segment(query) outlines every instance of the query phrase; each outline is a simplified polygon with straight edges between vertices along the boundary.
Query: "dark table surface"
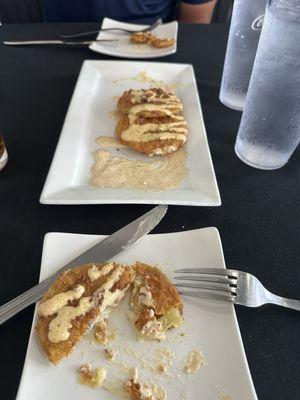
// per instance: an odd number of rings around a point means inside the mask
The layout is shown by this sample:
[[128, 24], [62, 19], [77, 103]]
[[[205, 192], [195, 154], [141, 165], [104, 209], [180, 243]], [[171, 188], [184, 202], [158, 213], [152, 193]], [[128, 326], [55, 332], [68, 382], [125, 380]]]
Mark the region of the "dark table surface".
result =
[[[83, 59], [108, 59], [85, 48], [42, 47], [10, 48], [0, 45], [0, 126], [4, 133], [10, 158], [7, 166], [0, 174], [0, 258], [1, 262], [0, 305], [38, 282], [43, 238], [48, 231], [100, 234], [110, 234], [152, 207], [141, 205], [53, 206], [39, 205], [39, 198], [58, 139], [68, 106]], [[220, 230], [227, 265], [248, 271], [258, 276], [270, 290], [287, 297], [299, 298], [300, 271], [299, 254], [299, 213], [300, 151], [296, 152], [286, 167], [276, 171], [260, 171], [243, 164], [234, 154], [233, 146], [241, 114], [225, 107], [217, 100], [227, 37], [227, 28], [221, 25], [201, 26], [180, 26], [177, 54], [167, 57], [162, 61], [190, 63], [194, 65], [213, 160], [222, 199], [222, 206], [214, 208], [170, 206], [167, 215], [154, 232], [169, 232], [214, 226]], [[258, 309], [235, 307], [249, 364], [259, 399], [268, 400], [281, 399], [298, 400], [300, 395], [300, 313], [271, 305]], [[33, 312], [33, 306], [0, 327], [1, 381], [1, 400], [15, 399], [24, 361]], [[97, 28], [96, 24], [3, 25], [0, 30], [0, 40], [35, 39], [55, 38], [58, 33]]]

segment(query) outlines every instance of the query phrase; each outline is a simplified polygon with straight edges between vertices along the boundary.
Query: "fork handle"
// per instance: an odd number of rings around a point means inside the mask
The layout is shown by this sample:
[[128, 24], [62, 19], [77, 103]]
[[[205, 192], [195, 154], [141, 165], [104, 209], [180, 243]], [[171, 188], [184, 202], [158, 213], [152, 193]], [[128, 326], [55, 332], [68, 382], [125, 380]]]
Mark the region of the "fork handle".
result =
[[[87, 36], [95, 34], [99, 34], [100, 32], [111, 31], [121, 31], [130, 34], [130, 33], [134, 33], [134, 31], [132, 31], [120, 28], [105, 28], [98, 30], [81, 32], [72, 34], [68, 34], [60, 35], [61, 38], [66, 39], [78, 38]], [[138, 32], [138, 31], [139, 30], [135, 31]]]
[[270, 293], [271, 297], [270, 295], [269, 303], [275, 304], [281, 306], [295, 310], [300, 311], [300, 300], [296, 300], [284, 298], [285, 297], [278, 296], [272, 293]]

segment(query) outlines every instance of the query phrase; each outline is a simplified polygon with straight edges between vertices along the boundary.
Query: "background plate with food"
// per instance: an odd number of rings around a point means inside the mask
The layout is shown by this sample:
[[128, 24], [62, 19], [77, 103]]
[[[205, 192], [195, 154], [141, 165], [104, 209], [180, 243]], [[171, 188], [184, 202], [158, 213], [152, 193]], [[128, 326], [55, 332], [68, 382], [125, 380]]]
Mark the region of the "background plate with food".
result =
[[[160, 25], [153, 30], [152, 33], [156, 37], [152, 45], [149, 43], [131, 40], [130, 34], [119, 31], [100, 32], [96, 39], [116, 39], [119, 40], [115, 42], [99, 43], [93, 43], [90, 47], [91, 50], [100, 53], [123, 58], [143, 58], [156, 58], [166, 56], [177, 52], [177, 40], [178, 24], [176, 20], [172, 22]], [[122, 22], [108, 18], [104, 18], [101, 28], [103, 29], [112, 28], [119, 28], [133, 30], [143, 29], [147, 27], [147, 25], [143, 25], [127, 23]]]

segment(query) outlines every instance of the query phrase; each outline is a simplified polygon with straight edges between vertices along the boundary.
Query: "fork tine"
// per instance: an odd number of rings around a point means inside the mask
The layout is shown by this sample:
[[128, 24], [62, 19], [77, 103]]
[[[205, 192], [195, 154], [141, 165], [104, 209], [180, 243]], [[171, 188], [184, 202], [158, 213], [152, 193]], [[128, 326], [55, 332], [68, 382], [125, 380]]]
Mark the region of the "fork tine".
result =
[[206, 282], [204, 282], [200, 284], [194, 283], [177, 283], [174, 285], [178, 288], [183, 287], [183, 288], [200, 289], [211, 290], [218, 291], [231, 294], [233, 293], [236, 294], [236, 288], [231, 288], [230, 286], [221, 284], [213, 284]]
[[209, 282], [225, 284], [231, 285], [231, 284], [235, 285], [236, 284], [236, 280], [234, 279], [228, 278], [225, 276], [201, 276], [193, 275], [195, 276], [187, 275], [179, 275], [181, 276], [176, 276], [175, 275], [174, 280], [187, 281], [198, 281]]
[[175, 270], [175, 273], [192, 273], [196, 274], [221, 275], [229, 276], [235, 278], [239, 277], [238, 276], [238, 271], [230, 269], [216, 268], [183, 268], [185, 269], [181, 269]]
[[180, 295], [185, 296], [191, 297], [202, 298], [206, 299], [223, 301], [232, 302], [233, 304], [234, 300], [234, 297], [231, 295], [214, 293], [212, 292], [201, 291], [193, 292], [195, 291], [190, 291], [180, 290], [179, 293]]

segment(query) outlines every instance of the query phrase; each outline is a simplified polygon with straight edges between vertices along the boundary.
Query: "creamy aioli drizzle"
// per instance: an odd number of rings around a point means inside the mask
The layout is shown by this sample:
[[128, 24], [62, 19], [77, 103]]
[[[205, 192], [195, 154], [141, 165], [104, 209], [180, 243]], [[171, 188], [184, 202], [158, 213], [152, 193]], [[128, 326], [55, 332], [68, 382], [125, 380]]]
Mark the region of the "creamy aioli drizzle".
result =
[[[54, 307], [52, 303], [56, 302], [58, 294], [51, 299], [55, 299], [50, 304], [52, 308], [51, 311], [55, 308], [57, 315], [49, 324], [48, 338], [52, 343], [57, 343], [68, 339], [70, 335], [69, 331], [72, 326], [72, 321], [76, 318], [89, 312], [95, 307], [99, 307], [99, 315], [104, 319], [110, 311], [111, 307], [118, 304], [124, 295], [124, 290], [117, 289], [113, 292], [110, 291], [120, 278], [125, 269], [121, 266], [117, 266], [114, 270], [105, 283], [98, 290], [94, 292], [93, 296], [87, 297], [81, 297], [77, 307], [69, 306], [64, 302], [60, 302]], [[106, 264], [106, 266], [110, 266], [112, 264]], [[100, 306], [99, 304], [99, 300], [101, 297]], [[108, 270], [111, 267], [107, 267]]]
[[[132, 76], [132, 77], [115, 80], [114, 83], [117, 83], [129, 80], [132, 80], [144, 83], [148, 83], [156, 87], [163, 87], [165, 86], [163, 81], [159, 80], [156, 79], [150, 76], [147, 71], [144, 70], [139, 72], [136, 76]], [[131, 49], [133, 45], [136, 49], [143, 50], [140, 52], [143, 52], [148, 49], [148, 45], [143, 45], [139, 44], [135, 45], [134, 44], [130, 44], [129, 46]]]
[[89, 297], [81, 297], [78, 307], [65, 306], [59, 310], [56, 317], [50, 322], [49, 326], [48, 339], [53, 343], [57, 343], [68, 339], [70, 335], [69, 329], [72, 327], [72, 320], [82, 315], [84, 315], [91, 310], [95, 306], [95, 302]]
[[112, 293], [111, 290], [115, 284], [120, 278], [125, 269], [121, 266], [117, 266], [114, 270], [105, 283], [101, 288], [103, 292], [103, 300], [100, 306], [100, 311], [101, 319], [106, 318], [113, 306], [117, 305], [124, 295], [125, 294], [124, 290], [117, 289]]
[[[165, 95], [154, 92], [151, 89], [147, 91], [134, 91], [131, 99], [132, 103], [140, 103], [130, 108], [128, 115], [129, 123], [129, 127], [121, 133], [121, 137], [124, 141], [147, 142], [155, 140], [171, 140], [173, 139], [185, 142], [188, 135], [187, 124], [183, 116], [177, 114], [183, 111], [182, 105], [175, 95], [169, 94]], [[138, 116], [146, 112], [150, 112], [160, 116], [170, 117], [171, 121], [166, 123], [151, 122], [151, 117], [149, 123], [142, 124], [138, 123]]]
[[[184, 87], [184, 85], [177, 82], [175, 83], [166, 84], [162, 81], [154, 78], [150, 76], [148, 72], [146, 70], [142, 70], [144, 71], [141, 71], [135, 76], [128, 78], [121, 79], [113, 81], [115, 82], [113, 83], [117, 83], [129, 80], [137, 81], [143, 83], [147, 83], [152, 87], [159, 87], [164, 89], [169, 92], [174, 92], [177, 87]], [[114, 100], [119, 98], [119, 96], [114, 96], [113, 99]], [[145, 45], [134, 45], [137, 49], [138, 47], [139, 46], [143, 46]], [[147, 45], [144, 47], [147, 48]]]
[[101, 269], [98, 269], [96, 265], [92, 265], [92, 266], [88, 271], [87, 273], [90, 280], [93, 281], [94, 281], [107, 274], [114, 268], [114, 264], [113, 263], [109, 263], [102, 266]]
[[123, 187], [139, 189], [147, 191], [157, 191], [171, 189], [178, 187], [187, 174], [186, 157], [186, 153], [184, 149], [181, 149], [171, 154], [165, 156], [161, 159], [153, 161], [144, 161], [128, 159], [123, 157], [116, 157], [107, 151], [99, 150], [94, 153], [95, 163], [92, 169], [92, 174], [91, 185], [105, 188], [118, 188]]
[[69, 301], [72, 301], [81, 297], [85, 290], [84, 286], [78, 285], [72, 289], [67, 291], [68, 292], [59, 293], [48, 300], [40, 304], [38, 310], [38, 314], [41, 316], [45, 317], [50, 316], [56, 313], [62, 308], [67, 305]]
[[159, 94], [151, 89], [147, 89], [149, 90], [139, 90], [131, 91], [131, 96], [132, 94], [131, 101], [133, 103], [140, 103], [145, 102], [145, 100], [149, 103], [170, 104], [180, 109], [181, 110], [183, 109], [182, 105], [179, 99], [173, 94], [164, 92], [165, 93]]
[[[184, 143], [186, 140], [187, 129], [181, 125], [183, 123], [172, 122], [174, 123], [162, 124], [152, 124], [152, 123], [140, 125], [138, 124], [133, 124], [121, 134], [122, 139], [128, 142], [130, 141], [139, 142], [147, 142], [155, 140], [178, 140]], [[180, 125], [179, 128], [175, 126]]]
[[[178, 116], [174, 114], [174, 109], [180, 111], [182, 110], [182, 106], [180, 104], [174, 103], [162, 104], [151, 104], [145, 103], [147, 104], [139, 104], [134, 106], [130, 108], [129, 115], [129, 117], [133, 116], [134, 118], [138, 114], [146, 111], [151, 112], [158, 111], [166, 116], [171, 116], [169, 117], [177, 118]], [[183, 120], [183, 117], [181, 117], [180, 120]]]
[[[91, 170], [92, 174], [90, 185], [105, 188], [120, 188], [124, 187], [152, 191], [168, 190], [178, 187], [188, 172], [186, 164], [186, 152], [178, 147], [178, 142], [161, 144], [152, 150], [152, 155], [166, 155], [163, 159], [152, 162], [131, 159], [115, 156], [104, 150], [99, 150], [94, 153], [95, 162]], [[187, 138], [187, 124], [182, 114], [182, 105], [179, 99], [171, 93], [161, 92], [152, 89], [132, 91], [131, 100], [133, 104], [128, 115], [129, 123], [129, 128], [122, 132], [121, 136], [124, 141], [130, 141], [147, 142], [155, 140], [176, 140], [184, 143]], [[152, 111], [158, 111], [157, 115], [169, 117], [167, 123], [148, 123], [138, 124], [139, 117], [146, 118]], [[103, 147], [115, 149], [126, 147], [111, 137], [101, 136], [96, 139], [97, 144]], [[138, 80], [147, 78], [147, 73], [143, 71], [135, 78]], [[148, 80], [152, 82], [152, 78]]]

